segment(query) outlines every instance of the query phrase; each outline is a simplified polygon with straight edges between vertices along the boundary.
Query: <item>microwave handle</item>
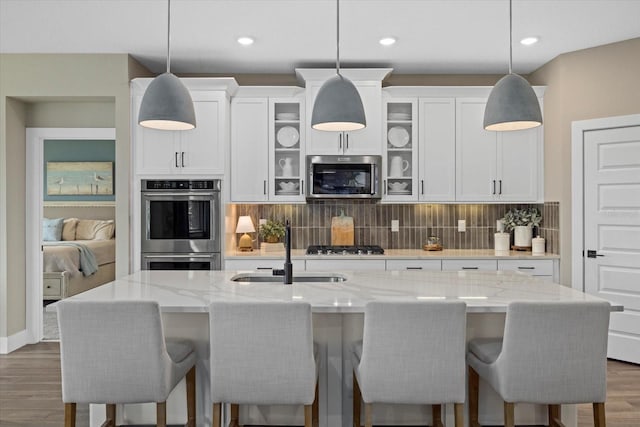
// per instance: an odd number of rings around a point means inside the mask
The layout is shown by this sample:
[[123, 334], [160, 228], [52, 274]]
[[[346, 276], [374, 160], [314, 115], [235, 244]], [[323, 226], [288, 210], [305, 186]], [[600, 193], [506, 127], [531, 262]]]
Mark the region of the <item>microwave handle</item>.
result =
[[376, 194], [377, 170], [377, 165], [373, 164], [372, 166], [371, 183], [371, 195], [375, 195]]

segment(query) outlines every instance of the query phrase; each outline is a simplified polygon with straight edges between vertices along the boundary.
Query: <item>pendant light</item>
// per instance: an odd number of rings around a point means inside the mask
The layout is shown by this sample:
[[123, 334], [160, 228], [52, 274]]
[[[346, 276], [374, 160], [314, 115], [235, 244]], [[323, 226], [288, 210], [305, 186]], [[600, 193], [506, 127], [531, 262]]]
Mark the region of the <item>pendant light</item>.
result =
[[347, 78], [340, 74], [339, 44], [340, 38], [340, 11], [339, 0], [336, 0], [337, 8], [337, 33], [336, 76], [330, 78], [320, 87], [315, 100], [312, 114], [311, 125], [315, 130], [330, 131], [350, 131], [362, 129], [367, 126], [364, 109], [361, 98], [354, 84]]
[[178, 78], [170, 72], [170, 30], [171, 0], [168, 0], [167, 60], [167, 71], [151, 81], [143, 97], [139, 113], [138, 122], [141, 126], [162, 130], [188, 130], [196, 127], [195, 113], [192, 99], [188, 90]]
[[536, 127], [542, 125], [542, 116], [537, 96], [528, 82], [521, 76], [512, 72], [512, 0], [509, 1], [509, 74], [500, 79], [493, 88], [489, 96], [484, 115], [484, 129], [492, 131], [502, 131], [521, 130]]

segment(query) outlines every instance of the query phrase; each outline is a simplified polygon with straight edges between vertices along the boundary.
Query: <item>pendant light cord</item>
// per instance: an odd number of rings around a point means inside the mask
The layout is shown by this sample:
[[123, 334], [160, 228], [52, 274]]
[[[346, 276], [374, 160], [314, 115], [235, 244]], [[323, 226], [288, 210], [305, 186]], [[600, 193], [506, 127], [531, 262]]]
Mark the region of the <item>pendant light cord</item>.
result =
[[171, 20], [171, 0], [168, 0], [167, 26], [167, 62], [166, 67], [167, 69], [167, 73], [170, 73], [170, 36], [171, 24], [170, 26]]
[[336, 0], [337, 7], [337, 11], [336, 15], [337, 17], [336, 32], [337, 35], [336, 40], [337, 40], [336, 47], [336, 70], [338, 75], [340, 75], [340, 57], [339, 53], [340, 35], [340, 11], [339, 0]]
[[512, 40], [512, 0], [509, 0], [509, 74], [512, 74], [512, 45], [513, 47]]

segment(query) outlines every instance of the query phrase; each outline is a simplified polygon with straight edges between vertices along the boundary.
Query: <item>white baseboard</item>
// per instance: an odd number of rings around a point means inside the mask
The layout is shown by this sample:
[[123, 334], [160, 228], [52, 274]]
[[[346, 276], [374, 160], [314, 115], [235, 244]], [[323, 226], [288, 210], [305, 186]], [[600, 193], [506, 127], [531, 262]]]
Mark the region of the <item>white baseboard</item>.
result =
[[7, 354], [12, 352], [20, 348], [29, 343], [29, 335], [26, 329], [19, 332], [8, 337], [0, 337], [0, 354]]

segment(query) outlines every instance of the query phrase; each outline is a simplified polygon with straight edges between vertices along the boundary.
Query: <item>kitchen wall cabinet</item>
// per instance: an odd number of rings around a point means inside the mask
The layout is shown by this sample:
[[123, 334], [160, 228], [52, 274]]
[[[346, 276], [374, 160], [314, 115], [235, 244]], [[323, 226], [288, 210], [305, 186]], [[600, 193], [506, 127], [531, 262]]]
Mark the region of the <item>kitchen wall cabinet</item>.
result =
[[316, 96], [323, 83], [329, 78], [335, 76], [335, 69], [297, 69], [296, 73], [305, 81], [307, 110], [306, 114], [307, 132], [307, 154], [318, 155], [382, 155], [381, 133], [382, 111], [382, 79], [392, 70], [388, 69], [342, 69], [341, 74], [348, 78], [353, 82], [361, 97], [365, 111], [366, 127], [358, 131], [342, 132], [319, 131], [311, 128], [311, 117]]
[[484, 131], [483, 122], [486, 98], [457, 98], [456, 103], [456, 200], [478, 202], [486, 201], [515, 202], [533, 202], [540, 201], [542, 190], [542, 131], [540, 127], [523, 131], [497, 132]]
[[133, 79], [132, 84], [132, 118], [135, 175], [152, 175], [169, 176], [186, 174], [191, 175], [221, 175], [225, 173], [225, 149], [228, 139], [228, 114], [229, 96], [237, 86], [234, 79], [182, 79], [192, 95], [196, 117], [196, 128], [188, 131], [164, 131], [145, 128], [137, 124], [138, 114], [143, 95], [151, 79]]
[[413, 201], [417, 200], [419, 190], [417, 185], [418, 173], [420, 168], [418, 160], [418, 101], [414, 98], [395, 98], [383, 100], [383, 152], [382, 179], [383, 197], [385, 201]]
[[236, 97], [231, 102], [231, 200], [238, 202], [264, 202], [268, 201], [291, 202], [304, 202], [305, 141], [304, 116], [304, 98], [298, 97]]

